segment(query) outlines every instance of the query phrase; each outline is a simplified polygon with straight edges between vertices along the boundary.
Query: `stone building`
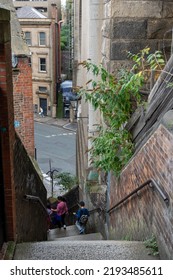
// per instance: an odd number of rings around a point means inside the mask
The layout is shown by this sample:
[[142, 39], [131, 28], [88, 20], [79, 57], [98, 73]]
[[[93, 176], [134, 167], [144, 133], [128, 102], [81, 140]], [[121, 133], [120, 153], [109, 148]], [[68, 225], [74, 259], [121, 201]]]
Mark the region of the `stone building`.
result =
[[[156, 109], [156, 104], [165, 104], [161, 112], [161, 105], [158, 105], [157, 118], [154, 114], [151, 122], [148, 115], [152, 116], [153, 112], [148, 109], [147, 115], [142, 120], [145, 125], [141, 125], [141, 133], [139, 138], [142, 146], [137, 150], [134, 157], [122, 172], [119, 181], [110, 173], [108, 177], [106, 186], [100, 185], [92, 190], [92, 194], [89, 198], [86, 194], [88, 191], [87, 187], [90, 183], [89, 178], [94, 171], [89, 161], [89, 154], [86, 153], [90, 147], [90, 141], [88, 137], [95, 135], [95, 128], [94, 124], [98, 124], [102, 122], [99, 112], [93, 110], [92, 106], [82, 100], [79, 107], [78, 118], [77, 159], [78, 174], [82, 195], [94, 208], [101, 207], [101, 202], [106, 196], [105, 211], [105, 234], [108, 238], [115, 239], [128, 238], [132, 240], [142, 240], [149, 237], [153, 234], [156, 236], [159, 246], [161, 257], [165, 258], [172, 259], [173, 255], [172, 240], [172, 219], [170, 216], [172, 201], [172, 187], [169, 180], [163, 178], [164, 174], [156, 163], [156, 154], [162, 162], [161, 165], [169, 179], [172, 178], [171, 171], [171, 156], [169, 152], [172, 141], [172, 136], [166, 127], [159, 126], [159, 115], [163, 117], [162, 112], [166, 113], [171, 110], [173, 105], [171, 100], [159, 103], [164, 97], [164, 91], [162, 96], [157, 99], [155, 93], [156, 102], [152, 99], [149, 109]], [[89, 58], [94, 63], [98, 65], [101, 61], [109, 72], [114, 72], [118, 69], [129, 65], [129, 61], [127, 58], [127, 50], [135, 54], [149, 45], [152, 53], [156, 50], [162, 50], [169, 61], [171, 51], [173, 11], [173, 5], [172, 1], [114, 0], [90, 0], [86, 1], [82, 0], [76, 0], [74, 3], [74, 15], [75, 19], [74, 34], [74, 74], [73, 81], [75, 86], [83, 86], [93, 76], [77, 65], [78, 63]], [[129, 200], [126, 204], [108, 213], [106, 212], [115, 205], [128, 194], [150, 179], [154, 179], [158, 185], [162, 187], [169, 197], [170, 201], [169, 206], [161, 202], [162, 198], [158, 199], [157, 194], [151, 195], [149, 190], [143, 193], [140, 201], [134, 198]], [[154, 151], [154, 143], [160, 143], [158, 146], [159, 152]], [[95, 224], [99, 225], [99, 214], [96, 218]], [[146, 136], [147, 132], [150, 138], [141, 138], [141, 135]], [[161, 149], [162, 143], [167, 143], [165, 147]], [[168, 229], [165, 234], [164, 228]], [[163, 87], [165, 92], [167, 87]]]
[[54, 4], [57, 6], [59, 15], [58, 16], [60, 17], [61, 0], [22, 0], [13, 0], [13, 4], [16, 9], [17, 10], [23, 7], [27, 6], [35, 8], [37, 10], [47, 17], [51, 17], [51, 5]]
[[25, 39], [27, 43], [30, 50], [31, 58], [30, 56], [31, 61], [30, 61], [32, 69], [33, 98], [33, 108], [34, 112], [39, 112], [40, 106], [43, 110], [45, 115], [56, 117], [56, 111], [58, 80], [58, 70], [59, 60], [58, 56], [59, 34], [58, 22], [59, 22], [61, 13], [60, 4], [60, 0], [55, 1], [12, 1], [17, 11], [17, 15], [23, 31]]

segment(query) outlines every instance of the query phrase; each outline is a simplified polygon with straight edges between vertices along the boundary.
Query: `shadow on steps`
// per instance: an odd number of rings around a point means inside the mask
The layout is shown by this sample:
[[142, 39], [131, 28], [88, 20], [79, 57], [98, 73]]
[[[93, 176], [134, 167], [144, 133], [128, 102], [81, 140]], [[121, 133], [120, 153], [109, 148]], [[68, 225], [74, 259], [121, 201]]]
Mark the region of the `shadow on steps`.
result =
[[56, 241], [64, 239], [62, 240], [68, 240], [103, 240], [103, 238], [101, 234], [97, 232], [98, 233], [94, 233], [82, 234], [80, 235], [75, 225], [71, 225], [73, 226], [67, 226], [66, 230], [65, 231], [62, 227], [61, 229], [58, 228], [50, 230], [50, 231], [48, 234], [48, 241]]

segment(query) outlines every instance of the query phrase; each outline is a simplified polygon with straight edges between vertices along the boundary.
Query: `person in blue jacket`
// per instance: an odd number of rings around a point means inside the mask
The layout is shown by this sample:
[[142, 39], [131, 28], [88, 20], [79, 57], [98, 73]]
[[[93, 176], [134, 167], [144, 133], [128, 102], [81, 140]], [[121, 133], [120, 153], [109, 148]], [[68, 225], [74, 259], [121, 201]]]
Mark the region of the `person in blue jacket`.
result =
[[78, 229], [80, 234], [84, 234], [85, 232], [86, 225], [88, 220], [89, 215], [90, 216], [89, 212], [87, 208], [85, 208], [85, 204], [84, 201], [81, 201], [79, 204], [79, 211], [78, 209], [77, 213], [73, 213], [76, 217], [77, 219], [75, 224]]

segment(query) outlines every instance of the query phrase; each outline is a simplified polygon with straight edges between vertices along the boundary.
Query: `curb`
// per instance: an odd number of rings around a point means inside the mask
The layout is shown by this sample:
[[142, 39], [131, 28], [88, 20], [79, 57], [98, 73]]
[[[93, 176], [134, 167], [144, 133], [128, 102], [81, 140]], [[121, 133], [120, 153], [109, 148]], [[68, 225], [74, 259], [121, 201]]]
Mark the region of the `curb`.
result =
[[51, 120], [43, 121], [42, 121], [39, 119], [34, 119], [35, 122], [41, 123], [45, 124], [59, 127], [63, 127], [64, 129], [72, 131], [76, 131], [76, 129], [65, 127], [71, 124], [70, 122], [64, 122], [64, 124], [59, 124], [51, 122]]

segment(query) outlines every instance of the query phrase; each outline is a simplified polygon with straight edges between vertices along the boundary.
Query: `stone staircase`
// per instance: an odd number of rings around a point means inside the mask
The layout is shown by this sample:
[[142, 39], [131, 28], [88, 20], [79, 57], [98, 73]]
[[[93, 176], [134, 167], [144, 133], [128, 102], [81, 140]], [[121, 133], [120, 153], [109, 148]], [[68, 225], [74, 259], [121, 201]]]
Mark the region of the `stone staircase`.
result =
[[62, 229], [55, 229], [51, 230], [48, 234], [48, 240], [43, 242], [35, 242], [21, 243], [16, 245], [16, 247], [13, 259], [16, 260], [155, 260], [159, 258], [151, 255], [142, 242], [134, 241], [126, 241], [104, 240], [100, 233], [93, 233], [81, 235], [80, 236], [75, 226], [68, 226], [66, 230]]

